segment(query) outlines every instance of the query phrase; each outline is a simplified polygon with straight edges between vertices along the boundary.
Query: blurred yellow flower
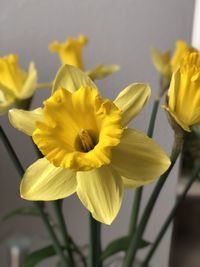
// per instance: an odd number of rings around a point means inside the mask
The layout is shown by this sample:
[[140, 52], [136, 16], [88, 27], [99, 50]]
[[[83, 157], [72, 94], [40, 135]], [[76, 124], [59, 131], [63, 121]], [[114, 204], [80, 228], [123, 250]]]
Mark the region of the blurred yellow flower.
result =
[[59, 70], [53, 85], [53, 95], [44, 102], [44, 107], [31, 111], [26, 111], [14, 109], [9, 112], [10, 121], [14, 127], [33, 137], [35, 143], [43, 154], [44, 158], [37, 161], [27, 169], [22, 180], [20, 190], [22, 198], [29, 200], [52, 200], [64, 198], [76, 192], [81, 201], [90, 212], [95, 219], [103, 223], [110, 224], [116, 216], [120, 208], [123, 197], [124, 187], [138, 187], [153, 181], [169, 167], [170, 161], [167, 155], [153, 140], [137, 130], [127, 128], [128, 123], [140, 112], [150, 95], [150, 87], [146, 84], [131, 84], [120, 93], [114, 101], [102, 98], [95, 84], [85, 73], [70, 65], [65, 65]]
[[81, 34], [77, 39], [76, 39], [72, 37], [68, 37], [64, 43], [60, 43], [56, 41], [50, 44], [49, 46], [49, 50], [52, 52], [58, 52], [62, 64], [67, 64], [72, 65], [83, 70], [84, 70], [84, 66], [83, 62], [82, 51], [83, 47], [87, 44], [88, 40], [87, 37]]
[[[82, 34], [77, 38], [77, 39], [72, 37], [68, 37], [64, 43], [60, 43], [56, 41], [55, 41], [49, 45], [49, 50], [52, 52], [58, 52], [61, 61], [63, 65], [68, 64], [76, 67], [84, 71], [86, 71], [85, 70], [82, 52], [83, 48], [88, 42], [88, 38]], [[92, 80], [95, 80], [102, 79], [118, 71], [119, 70], [119, 66], [115, 64], [108, 65], [100, 64], [89, 70], [87, 70], [86, 73]]]
[[160, 53], [157, 49], [153, 48], [151, 51], [152, 59], [154, 65], [157, 71], [162, 75], [169, 81], [170, 81], [171, 77], [173, 72], [177, 70], [185, 53], [190, 52], [195, 52], [196, 50], [195, 48], [191, 47], [188, 46], [185, 41], [179, 40], [176, 43], [176, 48], [172, 57], [170, 55], [170, 51], [167, 51], [163, 53]]
[[178, 70], [174, 72], [170, 85], [168, 93], [167, 102], [164, 107], [180, 126], [186, 131], [191, 131], [191, 126], [195, 125], [200, 123], [200, 53], [195, 52], [185, 54]]
[[30, 64], [28, 73], [18, 67], [18, 59], [17, 55], [11, 54], [0, 59], [0, 114], [2, 114], [9, 109], [10, 106], [15, 102], [30, 98], [33, 94], [36, 88], [37, 80], [37, 72], [32, 61]]

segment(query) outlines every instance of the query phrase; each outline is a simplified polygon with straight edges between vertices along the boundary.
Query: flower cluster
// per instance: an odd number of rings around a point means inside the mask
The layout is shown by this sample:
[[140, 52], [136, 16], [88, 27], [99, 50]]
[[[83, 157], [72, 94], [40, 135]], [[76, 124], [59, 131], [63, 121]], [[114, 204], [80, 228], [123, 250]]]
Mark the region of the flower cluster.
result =
[[[137, 116], [147, 101], [150, 95], [150, 87], [144, 83], [134, 83], [125, 88], [114, 101], [102, 97], [93, 80], [105, 77], [117, 70], [117, 65], [106, 66], [100, 65], [89, 71], [84, 72], [85, 69], [82, 56], [82, 48], [87, 42], [87, 38], [81, 34], [78, 39], [68, 38], [66, 43], [61, 44], [57, 42], [52, 43], [49, 48], [51, 51], [59, 53], [62, 64], [53, 83], [52, 95], [44, 101], [43, 106], [32, 111], [20, 109], [10, 109], [9, 118], [12, 125], [19, 130], [30, 136], [44, 157], [39, 159], [26, 170], [21, 183], [20, 189], [21, 197], [28, 200], [41, 200], [46, 201], [66, 198], [76, 192], [83, 205], [88, 209], [96, 220], [106, 224], [111, 224], [119, 211], [123, 199], [124, 189], [129, 188], [134, 188], [148, 184], [152, 182], [167, 170], [170, 164], [170, 159], [157, 143], [136, 129], [128, 128], [129, 122]], [[168, 113], [172, 121], [186, 131], [192, 131], [192, 126], [200, 123], [200, 53], [189, 47], [182, 41], [178, 41], [176, 50], [172, 58], [167, 51], [162, 55], [154, 49], [153, 54], [153, 60], [156, 67], [166, 79], [171, 80], [164, 108]], [[13, 102], [30, 98], [37, 87], [37, 73], [32, 62], [28, 74], [18, 68], [18, 57], [13, 55], [0, 59], [0, 107], [3, 113]]]

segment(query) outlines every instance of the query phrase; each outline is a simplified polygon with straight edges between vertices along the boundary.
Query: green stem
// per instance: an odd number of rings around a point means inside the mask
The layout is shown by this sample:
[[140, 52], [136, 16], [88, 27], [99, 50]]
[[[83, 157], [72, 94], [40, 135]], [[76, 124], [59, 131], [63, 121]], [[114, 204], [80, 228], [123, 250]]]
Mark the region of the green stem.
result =
[[68, 254], [70, 265], [71, 266], [75, 266], [75, 264], [72, 252], [70, 248], [70, 241], [68, 233], [66, 224], [64, 218], [62, 210], [62, 201], [60, 200], [56, 200], [58, 201], [54, 201], [53, 203], [55, 211], [58, 221], [59, 227], [62, 233], [63, 238]]
[[30, 107], [34, 96], [29, 97], [31, 98], [23, 99], [19, 100], [19, 98], [16, 102], [16, 107], [20, 109], [29, 110]]
[[[134, 235], [136, 229], [139, 213], [143, 191], [143, 187], [140, 187], [136, 189], [133, 202], [131, 216], [129, 230], [129, 235], [132, 236]], [[147, 134], [150, 137], [154, 136], [153, 135], [155, 124], [157, 114], [160, 101], [160, 97], [158, 95], [154, 101], [150, 120], [148, 129]]]
[[0, 127], [0, 137], [3, 142], [4, 145], [11, 159], [14, 164], [17, 171], [20, 176], [22, 176], [24, 174], [24, 170], [22, 165], [21, 164], [21, 163], [18, 158], [11, 144], [2, 127], [1, 125]]
[[171, 158], [171, 164], [169, 168], [159, 179], [154, 189], [146, 206], [138, 226], [135, 233], [131, 238], [123, 263], [123, 267], [131, 267], [132, 263], [134, 261], [138, 247], [138, 245], [142, 237], [145, 230], [152, 211], [157, 199], [160, 192], [164, 185], [166, 180], [172, 169], [180, 153], [180, 147], [175, 146], [172, 151]]
[[85, 256], [81, 250], [71, 237], [69, 235], [70, 244], [71, 242], [72, 247], [74, 250], [79, 256], [82, 262], [84, 267], [87, 267], [87, 264]]
[[[57, 238], [51, 225], [48, 220], [48, 218], [43, 208], [43, 203], [41, 202], [34, 202], [34, 204], [38, 209], [40, 211], [41, 217], [46, 228], [52, 240], [56, 253], [59, 255], [62, 262], [63, 266], [68, 267], [68, 262], [64, 255], [61, 247]], [[0, 137], [2, 140], [6, 148], [8, 153], [11, 158], [20, 177], [22, 177], [24, 173], [24, 171], [23, 167], [16, 154], [11, 144], [4, 131], [2, 127], [0, 125]]]
[[90, 249], [89, 254], [88, 267], [102, 267], [101, 254], [101, 237], [100, 239], [101, 233], [101, 224], [97, 221], [90, 215]]
[[184, 190], [169, 214], [167, 218], [159, 232], [147, 255], [143, 263], [142, 263], [141, 267], [147, 267], [154, 253], [167, 230], [170, 224], [174, 218], [176, 213], [178, 209], [181, 205], [185, 199], [186, 196], [189, 190], [194, 182], [198, 177], [200, 170], [200, 165], [198, 164], [191, 175], [187, 184]]
[[52, 83], [40, 83], [36, 85], [36, 89], [44, 89], [51, 88], [52, 87]]
[[155, 124], [157, 114], [159, 105], [160, 103], [160, 99], [158, 96], [154, 101], [152, 111], [150, 120], [148, 129], [147, 134], [150, 137], [154, 136], [153, 135]]
[[131, 215], [131, 219], [129, 227], [129, 236], [135, 235], [134, 234], [136, 229], [138, 218], [139, 212], [142, 196], [143, 191], [143, 187], [139, 187], [141, 188], [136, 189], [133, 202]]

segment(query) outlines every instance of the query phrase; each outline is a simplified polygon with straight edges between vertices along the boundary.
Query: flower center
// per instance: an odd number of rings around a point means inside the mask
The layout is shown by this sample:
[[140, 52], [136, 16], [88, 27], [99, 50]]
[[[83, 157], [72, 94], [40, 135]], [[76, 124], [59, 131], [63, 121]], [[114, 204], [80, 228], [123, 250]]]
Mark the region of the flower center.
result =
[[36, 125], [36, 129], [33, 134], [33, 139], [37, 146], [47, 159], [57, 167], [68, 168], [78, 171], [86, 171], [110, 163], [112, 149], [119, 144], [123, 130], [121, 126], [121, 111], [117, 108], [113, 102], [107, 99], [102, 99], [96, 89], [87, 87], [81, 87], [80, 89], [72, 93], [71, 93], [65, 89], [58, 89], [49, 99], [44, 102], [43, 117], [43, 121], [37, 122]]
[[95, 146], [91, 136], [90, 135], [87, 130], [83, 129], [82, 128], [79, 132], [79, 138], [80, 138], [83, 149], [84, 152], [88, 152], [94, 148], [94, 146]]

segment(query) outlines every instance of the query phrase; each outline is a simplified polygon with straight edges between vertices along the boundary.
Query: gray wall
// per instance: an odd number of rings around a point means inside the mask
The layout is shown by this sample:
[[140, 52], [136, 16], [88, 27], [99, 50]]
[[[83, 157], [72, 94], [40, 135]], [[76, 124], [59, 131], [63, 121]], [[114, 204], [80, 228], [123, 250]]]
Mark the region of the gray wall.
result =
[[[38, 69], [40, 82], [46, 82], [53, 78], [60, 64], [56, 55], [50, 55], [46, 47], [53, 39], [64, 40], [69, 35], [75, 36], [82, 32], [89, 37], [90, 42], [84, 52], [86, 66], [89, 68], [100, 62], [107, 63], [118, 63], [121, 67], [121, 71], [106, 80], [99, 82], [99, 87], [103, 94], [113, 99], [119, 91], [131, 82], [144, 81], [149, 82], [152, 88], [152, 98], [138, 118], [134, 122], [132, 126], [141, 130], [146, 131], [153, 99], [158, 86], [158, 76], [152, 65], [149, 51], [152, 46], [162, 49], [173, 48], [175, 40], [180, 38], [189, 42], [191, 37], [193, 10], [194, 1], [182, 0], [122, 0], [104, 0], [100, 1], [88, 0], [83, 1], [79, 0], [0, 0], [1, 5], [0, 12], [0, 56], [10, 53], [19, 53], [21, 66], [25, 68], [30, 60], [34, 60]], [[0, 165], [1, 174], [0, 199], [0, 216], [16, 207], [27, 204], [19, 198], [18, 188], [19, 184], [19, 178], [2, 144], [0, 142], [0, 154], [1, 158]], [[163, 221], [174, 201], [178, 167], [177, 165], [167, 182], [156, 206], [145, 235], [148, 240], [152, 240]], [[87, 222], [87, 213], [75, 195], [64, 202], [65, 213], [68, 226], [74, 237], [81, 244], [85, 244], [88, 235]], [[29, 138], [11, 127], [8, 123], [6, 115], [0, 118], [2, 124], [25, 167], [34, 162], [36, 158]], [[0, 226], [0, 242], [13, 233], [25, 233], [46, 236], [43, 228], [39, 219], [17, 218]], [[103, 243], [106, 244], [110, 239], [126, 233], [134, 191], [128, 191], [125, 198], [119, 215], [111, 227], [103, 226]], [[164, 112], [160, 110], [156, 127], [155, 139], [170, 153], [173, 134], [168, 125]], [[170, 233], [169, 231], [154, 258], [152, 265], [156, 267], [168, 267], [168, 260]], [[45, 97], [49, 95], [48, 90], [37, 93], [32, 107], [37, 107]], [[153, 186], [146, 186], [143, 205], [148, 198]], [[0, 254], [0, 263], [5, 256]], [[144, 256], [142, 251], [140, 256]]]

